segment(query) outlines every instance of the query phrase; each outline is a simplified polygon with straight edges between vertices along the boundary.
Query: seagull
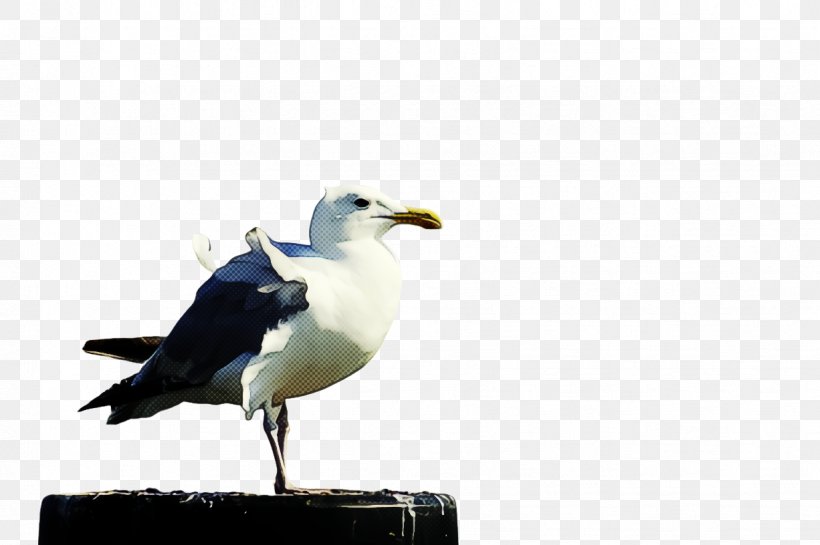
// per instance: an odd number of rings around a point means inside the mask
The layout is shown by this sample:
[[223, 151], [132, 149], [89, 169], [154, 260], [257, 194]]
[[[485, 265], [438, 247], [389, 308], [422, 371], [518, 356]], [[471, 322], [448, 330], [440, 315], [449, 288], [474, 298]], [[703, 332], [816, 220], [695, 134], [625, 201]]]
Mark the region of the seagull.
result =
[[107, 424], [118, 424], [132, 419], [149, 417], [182, 403], [233, 404], [240, 406], [249, 421], [260, 408], [263, 413], [263, 429], [273, 451], [277, 472], [273, 487], [277, 494], [305, 492], [286, 479], [285, 442], [288, 431], [286, 400], [320, 391], [359, 371], [378, 351], [397, 313], [400, 297], [400, 271], [397, 261], [381, 238], [396, 224], [411, 224], [427, 229], [440, 229], [443, 221], [431, 210], [405, 206], [372, 187], [345, 185], [327, 188], [311, 216], [309, 245], [274, 241], [258, 226], [244, 236], [250, 249], [217, 268], [210, 251], [210, 241], [200, 234], [192, 240], [198, 261], [213, 274], [199, 287], [194, 300], [166, 337], [150, 337], [89, 340], [83, 348], [86, 352], [144, 363], [139, 372], [110, 387], [80, 409], [112, 407]]

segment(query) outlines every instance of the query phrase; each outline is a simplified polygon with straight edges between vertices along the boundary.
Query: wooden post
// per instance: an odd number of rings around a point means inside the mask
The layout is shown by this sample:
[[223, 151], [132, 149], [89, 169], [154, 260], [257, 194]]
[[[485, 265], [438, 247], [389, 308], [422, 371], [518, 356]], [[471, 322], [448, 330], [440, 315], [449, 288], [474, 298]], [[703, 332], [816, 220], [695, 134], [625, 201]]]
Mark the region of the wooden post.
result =
[[253, 543], [391, 545], [454, 545], [458, 544], [456, 503], [452, 496], [425, 492], [411, 493], [383, 490], [378, 492], [336, 491], [329, 493], [294, 494], [268, 496], [237, 493], [207, 493], [165, 492], [150, 489], [142, 491], [116, 491], [69, 495], [51, 495], [42, 500], [39, 545], [81, 544], [86, 545], [118, 544], [122, 545], [195, 544], [244, 545]]

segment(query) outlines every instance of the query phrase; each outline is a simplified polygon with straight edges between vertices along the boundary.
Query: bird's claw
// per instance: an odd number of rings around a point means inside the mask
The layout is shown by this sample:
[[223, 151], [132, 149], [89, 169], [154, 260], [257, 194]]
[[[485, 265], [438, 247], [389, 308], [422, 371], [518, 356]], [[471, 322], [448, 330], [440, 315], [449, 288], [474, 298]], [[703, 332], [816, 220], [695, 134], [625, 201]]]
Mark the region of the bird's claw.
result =
[[277, 495], [309, 495], [318, 493], [322, 493], [321, 489], [313, 489], [294, 487], [287, 487], [283, 488], [277, 488], [275, 491]]
[[312, 489], [293, 486], [289, 481], [284, 481], [280, 479], [276, 479], [274, 483], [274, 490], [277, 495], [288, 494], [304, 495], [319, 492], [321, 489]]
[[361, 491], [356, 491], [336, 489], [310, 488], [289, 487], [275, 491], [277, 495], [318, 495], [323, 496], [338, 495], [365, 494]]

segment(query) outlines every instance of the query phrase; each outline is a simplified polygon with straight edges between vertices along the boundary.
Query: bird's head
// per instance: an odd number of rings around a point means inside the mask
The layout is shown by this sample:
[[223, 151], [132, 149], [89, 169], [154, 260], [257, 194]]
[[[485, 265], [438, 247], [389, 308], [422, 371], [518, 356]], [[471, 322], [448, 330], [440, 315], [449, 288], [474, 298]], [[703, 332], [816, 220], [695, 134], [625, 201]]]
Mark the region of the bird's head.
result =
[[438, 215], [430, 210], [408, 207], [373, 188], [355, 185], [343, 185], [326, 188], [324, 196], [315, 208], [310, 227], [311, 244], [315, 247], [330, 247], [342, 242], [368, 238], [378, 239], [394, 226], [402, 223], [415, 225], [428, 229], [440, 229], [443, 225]]

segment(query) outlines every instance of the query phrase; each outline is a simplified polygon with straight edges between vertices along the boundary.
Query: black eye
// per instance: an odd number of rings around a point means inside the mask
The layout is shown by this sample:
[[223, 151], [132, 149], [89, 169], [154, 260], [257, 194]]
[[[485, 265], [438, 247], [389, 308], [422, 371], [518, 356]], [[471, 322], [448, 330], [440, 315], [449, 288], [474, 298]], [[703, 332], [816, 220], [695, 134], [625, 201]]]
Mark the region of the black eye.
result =
[[369, 206], [371, 202], [366, 199], [362, 198], [359, 198], [354, 201], [355, 205], [360, 208], [365, 208]]

